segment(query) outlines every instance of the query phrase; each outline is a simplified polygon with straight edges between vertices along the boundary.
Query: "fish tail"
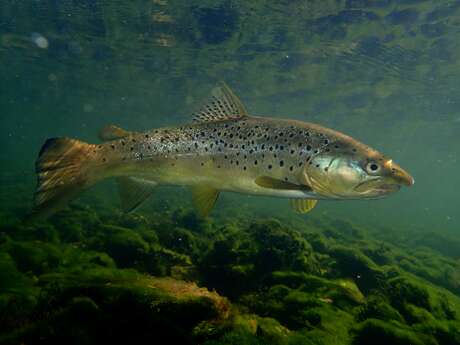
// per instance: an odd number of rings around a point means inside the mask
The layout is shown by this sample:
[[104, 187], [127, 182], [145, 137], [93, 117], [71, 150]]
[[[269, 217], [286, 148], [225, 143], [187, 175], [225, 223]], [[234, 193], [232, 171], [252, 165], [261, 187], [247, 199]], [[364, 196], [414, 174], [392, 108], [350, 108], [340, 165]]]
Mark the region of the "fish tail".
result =
[[34, 197], [34, 205], [32, 211], [26, 219], [27, 223], [45, 218], [62, 208], [72, 199], [78, 195], [83, 189], [96, 182], [91, 170], [92, 162], [92, 151], [94, 145], [85, 143], [74, 139], [66, 138], [50, 138], [43, 144], [36, 162], [37, 186]]

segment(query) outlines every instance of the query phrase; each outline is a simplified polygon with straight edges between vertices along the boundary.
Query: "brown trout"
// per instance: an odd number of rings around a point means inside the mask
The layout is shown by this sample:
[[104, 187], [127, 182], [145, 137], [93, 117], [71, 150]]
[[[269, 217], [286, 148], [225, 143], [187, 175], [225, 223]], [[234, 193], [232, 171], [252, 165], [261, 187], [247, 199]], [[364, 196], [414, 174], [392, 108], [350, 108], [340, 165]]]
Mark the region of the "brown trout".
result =
[[132, 211], [151, 195], [156, 185], [182, 185], [191, 187], [195, 205], [202, 216], [207, 215], [214, 205], [221, 191], [289, 198], [294, 209], [299, 212], [307, 212], [314, 207], [318, 199], [360, 199], [379, 198], [398, 191], [402, 185], [411, 186], [415, 180], [392, 160], [373, 149], [342, 133], [314, 124], [300, 121], [249, 116], [242, 103], [225, 84], [214, 89], [210, 98], [194, 116], [193, 123], [177, 127], [155, 129], [144, 133], [128, 132], [115, 126], [109, 126], [101, 131], [100, 136], [105, 142], [99, 145], [85, 143], [71, 138], [52, 138], [47, 140], [41, 150], [36, 165], [38, 184], [32, 216], [48, 216], [63, 206], [84, 189], [106, 178], [116, 178], [124, 211]]

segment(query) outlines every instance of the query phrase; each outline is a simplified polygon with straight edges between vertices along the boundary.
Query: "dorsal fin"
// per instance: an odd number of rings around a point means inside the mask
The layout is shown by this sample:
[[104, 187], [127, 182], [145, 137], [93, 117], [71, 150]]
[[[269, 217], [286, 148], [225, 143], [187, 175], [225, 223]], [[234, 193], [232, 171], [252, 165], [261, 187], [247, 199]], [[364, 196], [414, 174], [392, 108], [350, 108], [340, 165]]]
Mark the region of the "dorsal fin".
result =
[[119, 127], [112, 124], [111, 124], [104, 127], [99, 131], [98, 135], [100, 140], [105, 141], [109, 141], [123, 138], [133, 133], [125, 130]]
[[193, 113], [193, 121], [200, 122], [209, 122], [242, 118], [248, 115], [244, 105], [225, 83], [220, 83], [222, 84], [212, 89], [210, 98], [199, 108], [199, 110]]

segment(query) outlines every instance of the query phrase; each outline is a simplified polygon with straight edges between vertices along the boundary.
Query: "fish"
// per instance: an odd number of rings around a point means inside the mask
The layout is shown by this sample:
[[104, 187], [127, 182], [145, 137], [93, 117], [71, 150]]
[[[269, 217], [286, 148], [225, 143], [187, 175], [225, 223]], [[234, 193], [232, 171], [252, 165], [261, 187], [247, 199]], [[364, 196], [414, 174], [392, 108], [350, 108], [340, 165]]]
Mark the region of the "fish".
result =
[[132, 132], [113, 125], [106, 126], [98, 133], [102, 143], [92, 144], [68, 137], [50, 138], [43, 144], [36, 162], [37, 184], [33, 208], [30, 214], [30, 219], [43, 219], [56, 212], [84, 190], [105, 179], [114, 178], [118, 186], [122, 209], [126, 212], [134, 211], [153, 195], [156, 187], [160, 185], [177, 185], [190, 187], [193, 201], [200, 216], [207, 216], [213, 208], [221, 192], [233, 192], [251, 195], [269, 196], [289, 199], [291, 207], [297, 212], [306, 213], [312, 210], [319, 200], [377, 199], [395, 193], [403, 186], [413, 186], [414, 178], [391, 159], [372, 148], [345, 134], [316, 124], [295, 120], [264, 117], [249, 115], [244, 105], [226, 84], [222, 83], [213, 89], [209, 98], [193, 114], [193, 119], [186, 125], [153, 129], [146, 132]]

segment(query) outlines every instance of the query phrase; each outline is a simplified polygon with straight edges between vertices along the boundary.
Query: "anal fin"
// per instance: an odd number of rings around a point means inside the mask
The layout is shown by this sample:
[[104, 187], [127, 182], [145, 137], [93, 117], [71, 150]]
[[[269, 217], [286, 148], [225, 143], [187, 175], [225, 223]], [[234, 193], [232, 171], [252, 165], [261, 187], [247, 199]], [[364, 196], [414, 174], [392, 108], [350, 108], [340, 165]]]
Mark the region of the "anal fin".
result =
[[207, 216], [214, 206], [216, 202], [219, 195], [219, 191], [217, 189], [210, 187], [200, 185], [192, 187], [192, 192], [193, 202], [199, 214], [203, 217]]
[[138, 208], [139, 206], [151, 196], [156, 185], [156, 183], [152, 181], [149, 181], [132, 177], [120, 177], [116, 179], [116, 181], [118, 186], [122, 209], [126, 212], [131, 212]]
[[300, 213], [307, 213], [313, 209], [316, 205], [318, 201], [313, 199], [291, 199], [290, 202], [291, 207], [297, 212]]

